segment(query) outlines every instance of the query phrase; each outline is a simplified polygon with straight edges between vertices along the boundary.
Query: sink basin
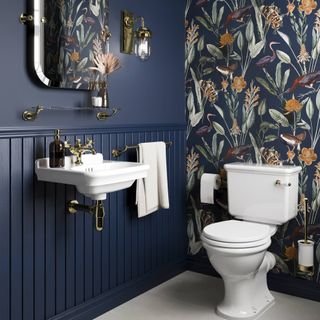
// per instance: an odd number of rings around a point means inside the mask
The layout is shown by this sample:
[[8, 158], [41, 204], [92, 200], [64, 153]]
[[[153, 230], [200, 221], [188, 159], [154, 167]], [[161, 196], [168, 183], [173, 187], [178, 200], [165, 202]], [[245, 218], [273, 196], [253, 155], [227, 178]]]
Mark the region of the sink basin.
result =
[[107, 193], [113, 192], [128, 188], [133, 184], [135, 180], [146, 177], [149, 169], [148, 165], [133, 162], [113, 161], [103, 160], [103, 154], [89, 155], [83, 155], [82, 158], [83, 165], [74, 165], [74, 157], [65, 157], [65, 168], [49, 168], [49, 158], [38, 159], [35, 163], [35, 171], [39, 181], [43, 181], [57, 183], [67, 184], [76, 186], [77, 190], [84, 195], [91, 198], [93, 200], [105, 200]]

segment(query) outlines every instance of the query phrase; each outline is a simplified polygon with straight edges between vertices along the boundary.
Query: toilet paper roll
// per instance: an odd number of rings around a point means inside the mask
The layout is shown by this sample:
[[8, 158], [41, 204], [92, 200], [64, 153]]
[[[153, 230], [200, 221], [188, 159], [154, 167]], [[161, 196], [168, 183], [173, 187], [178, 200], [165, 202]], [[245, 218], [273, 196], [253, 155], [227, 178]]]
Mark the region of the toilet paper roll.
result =
[[201, 176], [200, 187], [200, 197], [201, 203], [210, 204], [214, 204], [214, 190], [218, 190], [220, 188], [221, 184], [221, 179], [219, 175], [217, 174], [208, 174], [206, 173]]

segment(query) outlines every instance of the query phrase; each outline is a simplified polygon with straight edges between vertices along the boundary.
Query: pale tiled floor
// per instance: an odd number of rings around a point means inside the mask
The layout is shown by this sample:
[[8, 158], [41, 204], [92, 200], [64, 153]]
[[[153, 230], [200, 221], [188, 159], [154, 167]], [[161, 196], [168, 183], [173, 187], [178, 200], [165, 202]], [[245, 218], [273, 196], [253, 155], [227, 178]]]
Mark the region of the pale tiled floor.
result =
[[[220, 279], [192, 272], [187, 271], [174, 278], [122, 305], [99, 317], [95, 320], [215, 320], [222, 319], [214, 314], [215, 305], [221, 300], [223, 292], [223, 285]], [[258, 319], [260, 320], [320, 320], [320, 303], [274, 292], [276, 300], [276, 304]]]

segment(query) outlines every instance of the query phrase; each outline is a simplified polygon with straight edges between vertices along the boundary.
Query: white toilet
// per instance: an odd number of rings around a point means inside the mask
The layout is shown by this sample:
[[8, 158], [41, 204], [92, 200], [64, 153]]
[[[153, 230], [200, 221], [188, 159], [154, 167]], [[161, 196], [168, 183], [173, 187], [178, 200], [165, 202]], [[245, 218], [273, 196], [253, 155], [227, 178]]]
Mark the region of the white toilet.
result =
[[203, 245], [206, 250], [211, 263], [215, 269], [221, 276], [224, 282], [225, 294], [223, 301], [217, 307], [217, 314], [226, 319], [254, 319], [274, 304], [274, 299], [267, 286], [266, 275], [275, 265], [275, 257], [267, 250], [271, 243], [271, 236], [276, 232], [277, 226], [283, 224], [296, 216], [298, 201], [298, 180], [301, 167], [287, 166], [276, 166], [236, 163], [224, 165], [227, 172], [228, 184], [228, 201], [230, 214], [240, 220], [231, 220], [212, 224], [205, 227], [201, 237]]

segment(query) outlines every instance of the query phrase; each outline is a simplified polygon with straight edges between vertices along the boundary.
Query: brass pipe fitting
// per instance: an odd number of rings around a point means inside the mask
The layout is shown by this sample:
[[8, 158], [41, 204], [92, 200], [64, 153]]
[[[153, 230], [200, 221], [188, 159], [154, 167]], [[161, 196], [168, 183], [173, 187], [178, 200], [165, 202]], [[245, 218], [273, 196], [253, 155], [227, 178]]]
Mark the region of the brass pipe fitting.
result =
[[91, 214], [95, 216], [95, 224], [96, 230], [100, 232], [103, 231], [104, 225], [105, 212], [104, 208], [103, 201], [99, 200], [96, 201], [95, 205], [91, 206], [81, 204], [76, 200], [72, 200], [67, 203], [67, 210], [69, 214], [75, 214], [79, 211], [83, 211]]

